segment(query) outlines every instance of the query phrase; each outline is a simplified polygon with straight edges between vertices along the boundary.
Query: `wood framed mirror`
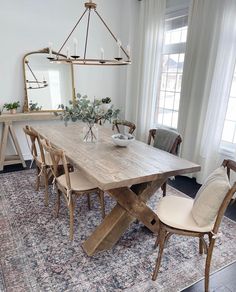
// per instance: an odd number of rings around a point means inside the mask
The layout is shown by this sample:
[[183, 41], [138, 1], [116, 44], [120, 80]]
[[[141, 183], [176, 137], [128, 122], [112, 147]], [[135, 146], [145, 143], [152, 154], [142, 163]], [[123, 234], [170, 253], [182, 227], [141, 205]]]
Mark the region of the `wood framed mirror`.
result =
[[[49, 47], [41, 50], [27, 53], [23, 58], [23, 65], [24, 85], [25, 91], [24, 112], [51, 112], [58, 111], [58, 106], [61, 104], [68, 105], [70, 101], [74, 101], [75, 99], [74, 72], [72, 64], [65, 64], [53, 63], [48, 60], [47, 56], [49, 53]], [[53, 51], [54, 56], [58, 54]], [[60, 54], [60, 56], [65, 57], [64, 55]]]

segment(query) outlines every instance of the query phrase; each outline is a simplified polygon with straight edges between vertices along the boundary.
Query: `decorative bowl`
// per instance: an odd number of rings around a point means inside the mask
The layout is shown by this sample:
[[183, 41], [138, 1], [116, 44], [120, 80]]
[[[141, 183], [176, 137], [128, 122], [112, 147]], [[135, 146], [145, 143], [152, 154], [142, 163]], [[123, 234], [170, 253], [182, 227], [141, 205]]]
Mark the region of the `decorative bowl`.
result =
[[135, 140], [134, 136], [130, 134], [123, 134], [117, 133], [119, 134], [115, 134], [111, 136], [114, 144], [121, 147], [125, 147], [131, 143], [131, 142]]

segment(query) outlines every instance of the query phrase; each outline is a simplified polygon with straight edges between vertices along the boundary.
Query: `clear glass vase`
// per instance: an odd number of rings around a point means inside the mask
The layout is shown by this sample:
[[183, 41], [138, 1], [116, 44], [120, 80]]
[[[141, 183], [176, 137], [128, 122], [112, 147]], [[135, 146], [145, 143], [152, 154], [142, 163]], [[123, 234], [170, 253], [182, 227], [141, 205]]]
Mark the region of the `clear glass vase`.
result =
[[98, 140], [98, 128], [96, 124], [92, 123], [87, 123], [89, 124], [85, 124], [87, 125], [83, 127], [83, 141], [85, 142], [96, 143]]

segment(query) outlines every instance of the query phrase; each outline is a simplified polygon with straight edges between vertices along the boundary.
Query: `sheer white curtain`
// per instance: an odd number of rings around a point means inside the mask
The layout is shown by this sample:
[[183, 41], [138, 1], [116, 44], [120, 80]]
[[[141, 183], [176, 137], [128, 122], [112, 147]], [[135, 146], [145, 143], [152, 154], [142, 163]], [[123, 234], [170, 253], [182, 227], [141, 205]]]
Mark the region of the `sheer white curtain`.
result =
[[198, 182], [202, 183], [206, 176], [220, 163], [222, 158], [219, 152], [221, 138], [223, 127], [234, 69], [236, 56], [236, 0], [193, 0], [190, 17], [188, 36], [183, 79], [179, 119], [179, 131], [183, 134], [182, 156], [198, 163], [202, 166], [201, 172], [196, 175]]
[[147, 141], [148, 131], [152, 125], [155, 109], [155, 103], [159, 88], [159, 78], [163, 40], [164, 28], [164, 21], [166, 4], [166, 0], [146, 0], [141, 2], [139, 21], [137, 33], [138, 37], [136, 44], [137, 48], [137, 52], [136, 59], [133, 60], [132, 69], [130, 72], [128, 79], [129, 87], [127, 97], [126, 99], [129, 105], [132, 104], [132, 108], [133, 116], [126, 115], [126, 118], [131, 120], [136, 123], [137, 127], [136, 135], [139, 140]]

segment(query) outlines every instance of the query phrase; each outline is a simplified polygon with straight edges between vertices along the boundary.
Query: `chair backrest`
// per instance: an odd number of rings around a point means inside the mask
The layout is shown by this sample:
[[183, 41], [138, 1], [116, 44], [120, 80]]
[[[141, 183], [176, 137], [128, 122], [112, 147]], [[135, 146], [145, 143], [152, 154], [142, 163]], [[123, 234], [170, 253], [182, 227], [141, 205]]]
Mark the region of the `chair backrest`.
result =
[[[215, 234], [217, 234], [218, 231], [224, 214], [233, 196], [236, 191], [236, 182], [234, 182], [234, 183], [227, 193], [226, 194], [224, 199], [219, 209], [219, 211], [214, 225], [213, 232]], [[226, 169], [227, 167], [227, 174], [230, 179], [230, 172], [232, 171], [236, 172], [236, 162], [232, 160], [224, 160], [222, 164]]]
[[[30, 150], [33, 157], [37, 162], [40, 153], [41, 162], [45, 163], [45, 159], [44, 152], [37, 133], [29, 126], [27, 124], [23, 129], [24, 132], [26, 136], [27, 141], [28, 145], [29, 143], [27, 136], [29, 136], [31, 143], [31, 145], [29, 145]], [[39, 149], [39, 154], [38, 152]]]
[[133, 132], [134, 132], [136, 128], [135, 124], [126, 120], [113, 120], [113, 124], [112, 129], [113, 130], [116, 128], [119, 134], [120, 132], [119, 124], [121, 126], [125, 126], [129, 128], [128, 134], [129, 132], [129, 134], [133, 134]]
[[[168, 147], [166, 149], [163, 144], [163, 147], [159, 149], [161, 149], [175, 155], [178, 155], [180, 146], [181, 142], [182, 144], [182, 139], [180, 134], [178, 132], [171, 130], [165, 129], [160, 129], [150, 129], [149, 132], [148, 141], [148, 145], [152, 145], [150, 144], [156, 140], [154, 139], [159, 139], [158, 134], [159, 133], [161, 133], [160, 138], [161, 139], [167, 139], [168, 143]], [[172, 140], [167, 138], [167, 136], [173, 134], [171, 133], [175, 133], [175, 138]], [[159, 148], [155, 144], [152, 146]], [[166, 134], [166, 138], [165, 136]], [[170, 143], [172, 144], [169, 144]]]
[[61, 165], [62, 163], [66, 181], [67, 189], [70, 190], [71, 188], [71, 183], [69, 174], [68, 165], [66, 158], [65, 153], [63, 150], [53, 147], [48, 141], [44, 139], [40, 139], [40, 142], [45, 152], [47, 152], [50, 156], [52, 163], [52, 165], [50, 165], [52, 172], [55, 178], [57, 178], [59, 174], [58, 170], [59, 166], [59, 164]]

